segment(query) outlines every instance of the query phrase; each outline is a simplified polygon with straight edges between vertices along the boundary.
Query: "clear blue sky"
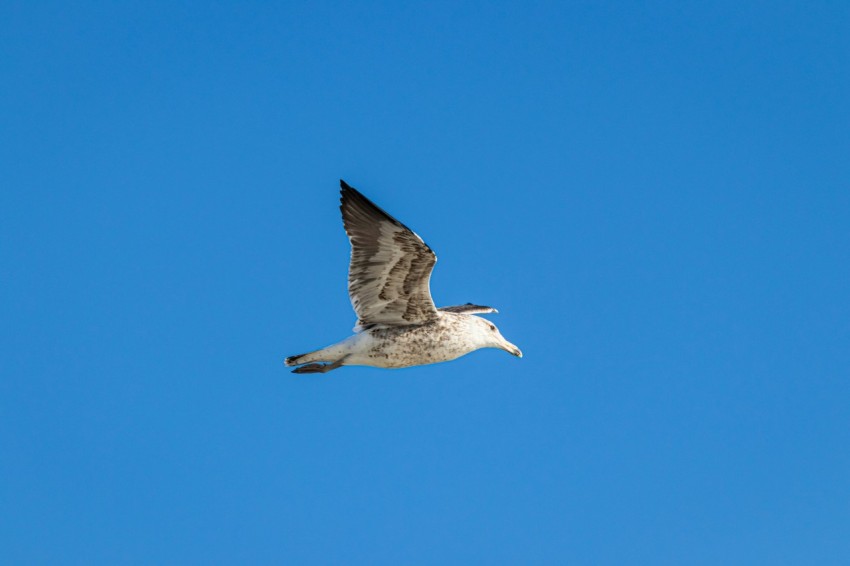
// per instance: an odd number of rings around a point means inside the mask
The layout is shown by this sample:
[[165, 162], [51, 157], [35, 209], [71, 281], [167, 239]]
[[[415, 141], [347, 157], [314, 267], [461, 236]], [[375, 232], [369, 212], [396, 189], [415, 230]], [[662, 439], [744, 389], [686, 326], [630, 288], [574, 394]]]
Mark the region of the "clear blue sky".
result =
[[[482, 3], [41, 3], [12, 1], [0, 6], [0, 562], [7, 564], [848, 564], [850, 560], [850, 10], [846, 2]], [[348, 250], [338, 211], [338, 178], [345, 179], [422, 235], [440, 257], [431, 284], [437, 304], [484, 303], [501, 310], [492, 319], [526, 357], [486, 349], [452, 363], [395, 371], [348, 367], [323, 376], [293, 376], [282, 359], [347, 337], [354, 322], [345, 287]]]

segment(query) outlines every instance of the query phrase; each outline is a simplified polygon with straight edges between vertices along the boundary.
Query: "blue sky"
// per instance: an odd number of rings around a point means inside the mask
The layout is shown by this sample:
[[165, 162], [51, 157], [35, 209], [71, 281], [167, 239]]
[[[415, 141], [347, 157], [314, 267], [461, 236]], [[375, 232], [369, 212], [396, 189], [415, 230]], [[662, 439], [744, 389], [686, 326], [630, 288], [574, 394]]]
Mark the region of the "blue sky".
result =
[[[591, 3], [4, 3], [0, 9], [0, 560], [8, 564], [357, 564], [847, 564], [850, 560], [850, 12], [845, 2]], [[345, 338], [355, 322], [344, 286], [349, 252], [337, 209], [341, 177], [421, 234], [440, 257], [431, 284], [438, 305], [477, 302], [499, 308], [492, 318], [525, 358], [487, 349], [448, 364], [393, 371], [351, 367], [322, 376], [293, 376], [282, 359]]]

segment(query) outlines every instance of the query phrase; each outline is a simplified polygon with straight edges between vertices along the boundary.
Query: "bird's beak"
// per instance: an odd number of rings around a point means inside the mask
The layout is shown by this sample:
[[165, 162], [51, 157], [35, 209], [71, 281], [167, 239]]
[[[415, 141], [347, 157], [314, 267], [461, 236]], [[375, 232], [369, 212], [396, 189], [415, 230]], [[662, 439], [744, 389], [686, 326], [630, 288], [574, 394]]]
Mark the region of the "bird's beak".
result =
[[502, 348], [507, 352], [519, 358], [522, 358], [522, 353], [520, 349], [516, 346], [506, 341]]

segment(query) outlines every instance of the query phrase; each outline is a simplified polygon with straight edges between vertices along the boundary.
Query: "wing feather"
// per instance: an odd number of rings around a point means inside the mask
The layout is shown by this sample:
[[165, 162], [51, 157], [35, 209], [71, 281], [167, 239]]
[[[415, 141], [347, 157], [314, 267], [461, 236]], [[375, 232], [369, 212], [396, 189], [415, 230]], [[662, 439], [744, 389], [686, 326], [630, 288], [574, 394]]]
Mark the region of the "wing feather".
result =
[[437, 310], [441, 311], [464, 314], [498, 313], [497, 309], [488, 306], [474, 305], [471, 303], [467, 303], [463, 305], [441, 307]]
[[358, 317], [358, 327], [362, 328], [371, 324], [404, 325], [418, 324], [435, 319], [438, 315], [430, 293], [430, 276], [437, 259], [435, 254], [416, 234], [341, 180], [341, 209], [345, 230], [350, 240], [352, 250], [349, 271], [348, 289], [352, 305]]

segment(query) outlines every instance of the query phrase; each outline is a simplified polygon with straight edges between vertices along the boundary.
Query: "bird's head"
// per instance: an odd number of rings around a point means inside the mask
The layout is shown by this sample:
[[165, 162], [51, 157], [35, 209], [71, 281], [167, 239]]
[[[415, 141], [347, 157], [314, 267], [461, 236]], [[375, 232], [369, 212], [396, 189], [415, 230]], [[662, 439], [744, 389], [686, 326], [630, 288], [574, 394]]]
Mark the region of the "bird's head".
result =
[[522, 357], [522, 352], [517, 346], [507, 341], [501, 334], [497, 327], [491, 321], [478, 316], [470, 315], [469, 318], [475, 326], [477, 336], [482, 348], [498, 348], [520, 358]]

